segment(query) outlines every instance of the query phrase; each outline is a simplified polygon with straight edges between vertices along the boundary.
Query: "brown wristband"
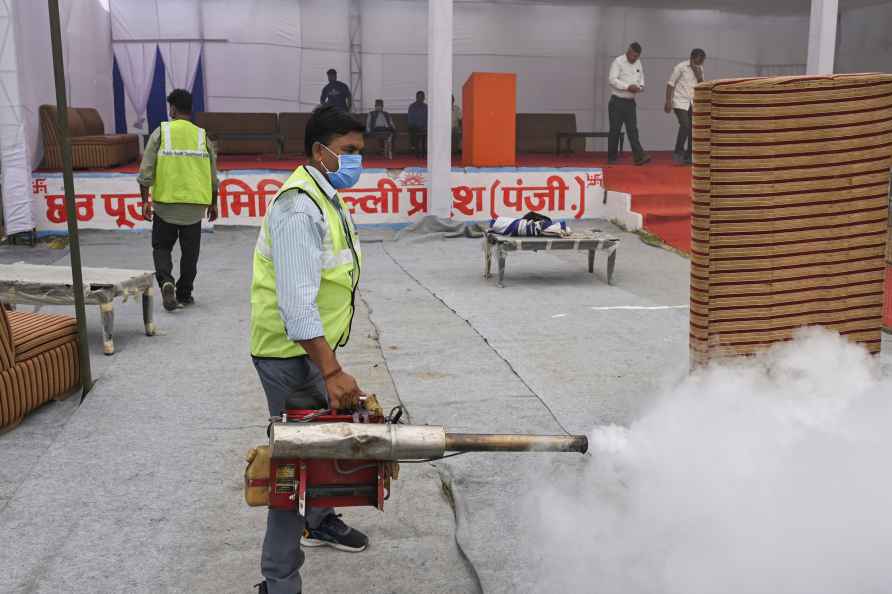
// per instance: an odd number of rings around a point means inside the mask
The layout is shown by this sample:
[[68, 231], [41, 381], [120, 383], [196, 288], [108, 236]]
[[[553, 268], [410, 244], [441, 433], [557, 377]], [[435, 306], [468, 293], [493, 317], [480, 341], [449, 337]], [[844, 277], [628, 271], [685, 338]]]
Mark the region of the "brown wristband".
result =
[[325, 381], [327, 381], [336, 376], [342, 372], [342, 369], [339, 365], [336, 369], [323, 376]]

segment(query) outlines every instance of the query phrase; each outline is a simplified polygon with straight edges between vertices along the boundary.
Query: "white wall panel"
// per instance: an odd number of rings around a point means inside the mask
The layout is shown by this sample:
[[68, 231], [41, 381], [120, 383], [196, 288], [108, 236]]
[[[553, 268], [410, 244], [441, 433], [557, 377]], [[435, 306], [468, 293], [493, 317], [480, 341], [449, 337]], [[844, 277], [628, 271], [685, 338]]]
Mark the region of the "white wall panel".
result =
[[[415, 0], [365, 0], [361, 2], [363, 28], [362, 43], [363, 54], [427, 54], [427, 2]], [[458, 46], [461, 33], [456, 18], [454, 37], [455, 48]], [[456, 6], [456, 13], [460, 12]]]
[[790, 64], [805, 65], [807, 60], [809, 20], [808, 15], [799, 16], [768, 18], [760, 18], [757, 30], [759, 34], [756, 40], [756, 46], [758, 50], [758, 56], [757, 60], [760, 65], [777, 65]]
[[[302, 31], [304, 48], [312, 49], [324, 49], [345, 52], [349, 52], [349, 32], [348, 28], [349, 6], [350, 0], [301, 0]], [[390, 27], [385, 34], [398, 34], [398, 29]], [[365, 4], [368, 0], [361, 0], [361, 4]]]
[[455, 10], [455, 54], [483, 54], [543, 57], [556, 57], [590, 55], [591, 41], [595, 34], [594, 8], [590, 6], [545, 6], [541, 5], [521, 6], [509, 4], [482, 4], [457, 4]]
[[203, 0], [202, 8], [204, 35], [206, 39], [224, 39], [230, 42], [255, 42], [298, 47], [301, 45], [301, 2], [292, 0]]
[[190, 39], [198, 39], [201, 35], [198, 0], [110, 0], [110, 9], [112, 17], [112, 35], [114, 40]]
[[[232, 43], [206, 43], [205, 75], [209, 111], [227, 111], [222, 105], [233, 105], [233, 100], [244, 99], [248, 101], [236, 101], [241, 105], [254, 101], [255, 105], [248, 109], [239, 109], [239, 111], [263, 112], [268, 111], [295, 111], [299, 109], [298, 98], [301, 85], [301, 50], [295, 47]], [[278, 109], [287, 102], [287, 109]], [[268, 109], [275, 104], [276, 109]]]
[[840, 16], [836, 62], [836, 71], [844, 73], [863, 72], [892, 72], [892, 3], [886, 3], [881, 5], [842, 11]]

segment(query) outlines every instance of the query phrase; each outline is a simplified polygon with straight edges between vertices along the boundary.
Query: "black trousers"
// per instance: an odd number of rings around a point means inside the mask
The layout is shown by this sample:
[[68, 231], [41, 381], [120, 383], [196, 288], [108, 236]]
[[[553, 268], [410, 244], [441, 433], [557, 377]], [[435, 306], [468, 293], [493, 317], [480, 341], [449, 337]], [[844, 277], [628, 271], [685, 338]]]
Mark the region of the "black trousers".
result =
[[689, 159], [692, 155], [692, 108], [686, 110], [675, 108], [674, 112], [679, 124], [679, 128], [674, 151], [676, 155], [683, 156]]
[[[191, 296], [196, 275], [199, 256], [201, 236], [201, 222], [185, 226], [172, 224], [163, 220], [156, 214], [153, 219], [152, 238], [153, 256], [157, 280], [160, 286], [167, 282], [173, 282], [176, 286], [176, 297], [181, 300]], [[176, 281], [172, 274], [172, 249], [179, 239], [181, 252], [180, 265], [180, 278]]]
[[623, 127], [629, 140], [634, 159], [638, 161], [644, 158], [645, 153], [639, 141], [637, 122], [637, 108], [635, 100], [611, 96], [608, 106], [609, 118], [608, 155], [608, 160], [615, 160], [618, 155], [619, 137]]
[[410, 146], [416, 157], [420, 157], [426, 155], [427, 143], [427, 129], [423, 128], [410, 126], [408, 129]]

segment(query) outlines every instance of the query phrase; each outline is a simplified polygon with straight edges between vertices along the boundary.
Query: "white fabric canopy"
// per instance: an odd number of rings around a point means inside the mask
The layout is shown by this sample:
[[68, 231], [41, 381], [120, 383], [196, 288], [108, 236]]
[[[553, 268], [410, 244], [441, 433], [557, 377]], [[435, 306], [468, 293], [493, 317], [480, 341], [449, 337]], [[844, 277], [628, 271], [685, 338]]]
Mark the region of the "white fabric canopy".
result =
[[134, 118], [128, 120], [133, 128], [144, 128], [147, 102], [149, 97], [157, 55], [157, 45], [153, 43], [128, 43], [126, 44], [114, 44], [114, 54], [117, 61], [119, 71], [124, 84], [124, 91], [129, 104], [133, 111]]
[[[606, 129], [607, 75], [608, 63], [634, 39], [643, 43], [648, 89], [639, 102], [639, 123], [647, 148], [669, 148], [674, 140], [675, 120], [662, 112], [664, 86], [673, 65], [687, 58], [692, 47], [704, 47], [708, 54], [706, 70], [709, 76], [752, 76], [768, 66], [776, 71], [803, 72], [808, 31], [808, 14], [786, 17], [743, 15], [721, 10], [697, 10], [600, 6], [594, 2], [522, 4], [510, 2], [462, 2], [454, 4], [453, 92], [460, 99], [460, 88], [472, 71], [504, 71], [518, 73], [518, 111], [530, 113], [556, 112], [575, 113], [579, 129]], [[184, 43], [203, 39], [208, 111], [308, 111], [318, 104], [328, 67], [338, 70], [340, 80], [349, 81], [349, 0], [111, 0], [114, 47], [141, 41], [158, 41], [168, 69], [168, 85], [178, 86], [193, 75], [197, 49]], [[362, 27], [363, 110], [371, 108], [374, 99], [383, 99], [387, 110], [405, 113], [417, 90], [428, 90], [428, 29], [426, 0], [363, 0], [359, 3]]]
[[[28, 0], [4, 0], [0, 5], [0, 30], [3, 34], [0, 50], [0, 80], [4, 92], [0, 93], [0, 162], [2, 166], [2, 179], [5, 231], [9, 234], [30, 230], [35, 224], [31, 186], [31, 170], [38, 166], [43, 156], [43, 144], [40, 136], [39, 105], [56, 103], [49, 29], [48, 7], [46, 1]], [[102, 0], [59, 0], [68, 101], [72, 107], [93, 107], [98, 110], [108, 128], [113, 119], [113, 100], [111, 78], [112, 58], [110, 43], [110, 25], [107, 11]]]
[[191, 90], [194, 82], [202, 48], [202, 42], [163, 42], [158, 45], [166, 68], [167, 84], [168, 88], [177, 88]]

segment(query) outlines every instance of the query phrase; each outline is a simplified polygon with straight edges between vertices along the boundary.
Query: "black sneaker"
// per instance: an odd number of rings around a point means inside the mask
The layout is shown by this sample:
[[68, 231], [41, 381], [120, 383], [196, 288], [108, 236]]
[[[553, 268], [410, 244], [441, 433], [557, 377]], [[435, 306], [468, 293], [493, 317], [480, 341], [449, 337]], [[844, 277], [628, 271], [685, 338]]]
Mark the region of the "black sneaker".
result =
[[651, 161], [651, 157], [646, 154], [634, 162], [635, 166], [640, 166], [648, 163]]
[[340, 514], [329, 514], [322, 522], [317, 529], [306, 529], [300, 543], [306, 547], [330, 546], [338, 550], [350, 552], [362, 552], [368, 547], [368, 539], [366, 535], [346, 525], [340, 518]]
[[[258, 590], [257, 594], [268, 594], [268, 589], [266, 581], [253, 585], [255, 586], [253, 587], [258, 589]], [[302, 594], [299, 592], [295, 593], [298, 594]]]
[[184, 306], [190, 306], [194, 304], [195, 302], [194, 298], [191, 296], [187, 296], [189, 297], [182, 297], [184, 298], [177, 297], [177, 302]]
[[178, 309], [178, 304], [175, 293], [175, 285], [171, 282], [165, 282], [162, 286], [161, 290], [163, 303], [163, 307], [168, 311], [172, 311]]

